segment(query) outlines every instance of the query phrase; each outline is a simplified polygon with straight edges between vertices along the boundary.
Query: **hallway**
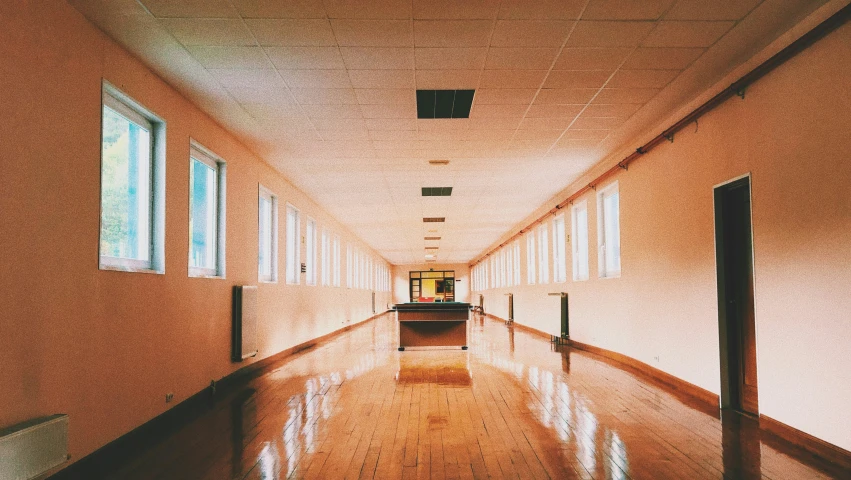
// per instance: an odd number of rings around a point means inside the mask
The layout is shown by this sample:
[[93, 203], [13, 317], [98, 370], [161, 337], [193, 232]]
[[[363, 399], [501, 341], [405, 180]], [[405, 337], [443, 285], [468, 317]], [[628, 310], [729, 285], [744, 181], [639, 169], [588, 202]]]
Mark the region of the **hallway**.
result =
[[477, 315], [471, 323], [470, 351], [430, 350], [396, 351], [397, 328], [393, 314], [386, 314], [303, 353], [292, 356], [261, 376], [217, 400], [211, 408], [157, 444], [103, 473], [89, 475], [123, 479], [444, 478], [761, 478], [782, 479], [841, 478], [842, 473], [800, 461], [783, 441], [762, 438], [755, 422], [738, 417], [723, 420], [620, 368], [609, 360], [567, 347], [555, 347], [543, 338]]

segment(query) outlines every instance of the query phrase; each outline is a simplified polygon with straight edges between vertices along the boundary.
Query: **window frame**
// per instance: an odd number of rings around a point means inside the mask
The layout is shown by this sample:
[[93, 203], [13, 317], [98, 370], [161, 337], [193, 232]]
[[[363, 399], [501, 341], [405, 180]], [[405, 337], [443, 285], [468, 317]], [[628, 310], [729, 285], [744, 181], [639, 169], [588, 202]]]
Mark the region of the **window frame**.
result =
[[[98, 248], [98, 270], [161, 274], [165, 274], [165, 158], [166, 122], [141, 104], [106, 81], [102, 82], [100, 118], [101, 122], [100, 135], [100, 182]], [[148, 240], [149, 255], [147, 260], [142, 260], [109, 256], [102, 253], [103, 219], [103, 176], [104, 160], [103, 156], [104, 108], [108, 108], [131, 122], [148, 129], [150, 138], [149, 179], [148, 201], [149, 205]]]
[[189, 277], [198, 278], [225, 278], [226, 224], [226, 162], [217, 155], [194, 140], [190, 139], [189, 212], [190, 222], [192, 215], [192, 192], [191, 161], [196, 160], [214, 169], [216, 173], [216, 205], [215, 264], [213, 268], [191, 266], [192, 230], [189, 231], [188, 273]]
[[340, 239], [339, 235], [335, 234], [333, 240], [333, 258], [334, 262], [333, 271], [333, 287], [341, 287], [341, 258]]
[[[279, 226], [278, 203], [278, 197], [269, 189], [262, 185], [258, 185], [258, 282], [263, 283], [277, 283], [278, 279], [279, 247], [278, 249]], [[269, 199], [270, 205], [270, 212], [271, 216], [269, 237], [270, 245], [270, 254], [269, 258], [270, 264], [270, 271], [269, 275], [262, 275], [260, 265], [260, 245], [262, 232], [260, 227], [262, 220], [260, 216], [260, 203], [263, 198]]]
[[[621, 260], [620, 223], [620, 201], [618, 180], [597, 191], [597, 235], [598, 257], [598, 272], [599, 278], [620, 278], [622, 269]], [[609, 271], [606, 266], [608, 253], [606, 251], [609, 247], [606, 236], [607, 232], [605, 224], [606, 219], [605, 212], [605, 200], [616, 194], [618, 198], [617, 223], [617, 238], [615, 239], [617, 243], [617, 268]]]
[[538, 243], [537, 247], [538, 253], [538, 284], [544, 285], [550, 283], [549, 266], [549, 235], [547, 223], [543, 222], [537, 227], [538, 235]]
[[526, 236], [527, 281], [527, 285], [535, 285], [537, 281], [536, 254], [536, 240], [535, 229], [531, 229]]
[[552, 231], [553, 243], [552, 247], [553, 253], [552, 257], [553, 275], [553, 283], [564, 283], [567, 281], [566, 262], [566, 232], [565, 215], [562, 213], [553, 218], [552, 223]]
[[318, 277], [317, 264], [317, 234], [318, 228], [315, 219], [308, 217], [306, 218], [305, 241], [305, 264], [306, 268], [305, 275], [306, 279], [305, 284], [308, 286], [316, 286]]
[[[286, 280], [286, 284], [291, 285], [300, 285], [301, 271], [301, 251], [300, 210], [288, 202], [286, 204], [286, 250], [286, 264], [285, 268]], [[294, 216], [294, 229], [291, 229], [289, 220], [291, 211]]]
[[[587, 200], [583, 200], [574, 204], [571, 208], [571, 246], [573, 277], [573, 281], [585, 281], [589, 280], [590, 274], [589, 225], [588, 208], [588, 204]], [[584, 257], [584, 263], [585, 269], [584, 274], [580, 271], [581, 249], [580, 239], [582, 238], [579, 234], [580, 227], [578, 215], [580, 211], [585, 211], [585, 221], [583, 226], [585, 234], [584, 238], [585, 242]]]

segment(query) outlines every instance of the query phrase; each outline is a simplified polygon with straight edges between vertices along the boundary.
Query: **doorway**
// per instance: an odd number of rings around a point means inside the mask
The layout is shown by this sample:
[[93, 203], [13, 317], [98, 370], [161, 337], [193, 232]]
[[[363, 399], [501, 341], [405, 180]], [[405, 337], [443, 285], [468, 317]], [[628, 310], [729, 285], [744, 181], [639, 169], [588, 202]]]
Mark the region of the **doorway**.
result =
[[757, 365], [754, 302], [753, 254], [750, 177], [746, 176], [716, 187], [714, 191], [716, 259], [719, 323], [719, 338], [721, 373], [721, 407], [736, 410], [747, 414], [758, 415]]

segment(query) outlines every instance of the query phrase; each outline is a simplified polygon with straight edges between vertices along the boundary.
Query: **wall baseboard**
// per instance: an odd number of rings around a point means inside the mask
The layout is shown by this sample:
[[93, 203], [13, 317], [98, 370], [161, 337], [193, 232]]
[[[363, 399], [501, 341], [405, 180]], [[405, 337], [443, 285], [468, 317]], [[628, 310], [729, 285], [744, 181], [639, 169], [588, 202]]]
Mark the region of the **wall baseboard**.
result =
[[[759, 425], [761, 430], [780, 439], [792, 444], [804, 453], [851, 472], [851, 452], [813, 436], [767, 416], [759, 414]], [[764, 440], [771, 440], [762, 436]]]
[[53, 480], [67, 480], [83, 478], [101, 478], [151, 444], [176, 431], [212, 408], [218, 398], [266, 372], [278, 367], [281, 362], [299, 353], [303, 352], [379, 317], [388, 312], [382, 312], [363, 320], [294, 346], [243, 367], [227, 375], [216, 382], [215, 390], [209, 387], [203, 389], [173, 407], [53, 474], [49, 478]]

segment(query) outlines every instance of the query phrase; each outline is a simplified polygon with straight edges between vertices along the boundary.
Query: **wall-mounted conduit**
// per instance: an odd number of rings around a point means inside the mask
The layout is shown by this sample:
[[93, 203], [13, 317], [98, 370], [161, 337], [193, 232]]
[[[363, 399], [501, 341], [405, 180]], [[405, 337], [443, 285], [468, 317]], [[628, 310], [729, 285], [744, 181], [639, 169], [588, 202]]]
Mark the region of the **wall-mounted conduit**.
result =
[[629, 155], [563, 201], [497, 246], [475, 260], [469, 266], [473, 266], [510, 242], [571, 203], [590, 190], [596, 190], [597, 185], [622, 170], [627, 170], [629, 165], [665, 141], [673, 142], [675, 134], [707, 113], [734, 96], [744, 98], [746, 88], [847, 22], [851, 17], [851, 4], [844, 7], [802, 36], [720, 92]]

